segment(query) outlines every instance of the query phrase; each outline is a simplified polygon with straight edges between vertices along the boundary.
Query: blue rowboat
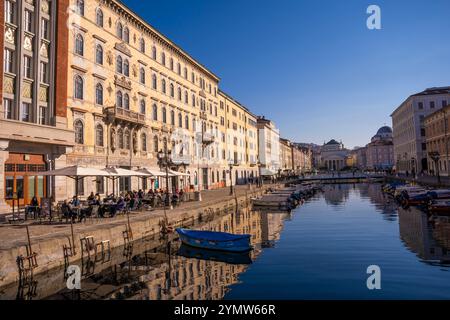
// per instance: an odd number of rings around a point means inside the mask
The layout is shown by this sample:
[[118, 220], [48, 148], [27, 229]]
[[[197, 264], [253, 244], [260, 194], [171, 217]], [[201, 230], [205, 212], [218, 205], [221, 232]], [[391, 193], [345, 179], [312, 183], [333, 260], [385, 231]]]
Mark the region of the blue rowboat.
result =
[[246, 234], [238, 235], [227, 233], [210, 231], [192, 230], [180, 228], [175, 229], [180, 236], [180, 240], [185, 244], [194, 247], [206, 249], [233, 252], [244, 252], [252, 249], [250, 242], [251, 235]]
[[193, 258], [203, 260], [222, 262], [229, 264], [247, 265], [252, 263], [250, 255], [250, 251], [240, 252], [230, 252], [197, 248], [183, 244], [179, 247], [178, 255], [188, 258]]

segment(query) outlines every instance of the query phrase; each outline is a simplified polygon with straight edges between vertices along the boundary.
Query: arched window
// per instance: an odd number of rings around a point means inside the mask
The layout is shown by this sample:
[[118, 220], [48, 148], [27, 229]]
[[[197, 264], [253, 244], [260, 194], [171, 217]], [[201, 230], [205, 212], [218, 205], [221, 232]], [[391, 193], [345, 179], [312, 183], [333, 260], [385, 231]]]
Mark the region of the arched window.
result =
[[123, 107], [123, 96], [121, 91], [117, 91], [116, 96], [116, 107], [121, 108]]
[[121, 74], [123, 71], [123, 61], [121, 56], [119, 56], [121, 55], [117, 56], [116, 61], [116, 72]]
[[154, 103], [152, 108], [153, 114], [153, 119], [154, 121], [158, 121], [158, 118], [157, 105], [155, 104]]
[[224, 180], [225, 182], [226, 178], [226, 172], [227, 171], [223, 170], [222, 175], [222, 180]]
[[166, 57], [164, 52], [162, 52], [161, 57], [161, 63], [164, 65], [166, 65]]
[[188, 93], [189, 92], [185, 91], [185, 101], [184, 101], [187, 105], [188, 103]]
[[154, 152], [158, 152], [159, 150], [159, 148], [158, 143], [159, 145], [158, 137], [156, 134], [153, 138], [153, 148]]
[[188, 77], [188, 71], [186, 67], [184, 69], [184, 78], [187, 79]]
[[83, 144], [84, 142], [84, 126], [82, 121], [80, 120], [76, 120], [74, 124], [75, 139], [75, 143], [79, 144]]
[[129, 96], [126, 92], [124, 95], [123, 101], [123, 105], [124, 109], [129, 110], [130, 107], [129, 102]]
[[101, 9], [99, 8], [97, 8], [96, 13], [96, 22], [97, 26], [102, 27], [103, 27], [104, 23], [103, 22], [103, 13]]
[[147, 151], [147, 141], [146, 134], [144, 133], [142, 133], [141, 138], [141, 150], [145, 152]]
[[163, 151], [168, 151], [168, 144], [167, 139], [165, 136], [163, 139]]
[[189, 118], [186, 114], [185, 119], [185, 129], [189, 129]]
[[171, 125], [175, 125], [175, 113], [172, 109], [171, 114]]
[[74, 81], [74, 98], [77, 99], [83, 99], [84, 93], [84, 91], [83, 84], [84, 86], [83, 79], [80, 75], [76, 75]]
[[98, 83], [96, 86], [96, 104], [99, 105], [103, 105], [103, 88], [102, 84]]
[[177, 72], [180, 76], [181, 74], [181, 65], [179, 62], [177, 65]]
[[170, 58], [170, 68], [172, 71], [174, 67], [174, 63], [173, 58]]
[[101, 124], [97, 124], [96, 129], [96, 145], [100, 147], [103, 147], [104, 145], [103, 130], [103, 126]]
[[171, 82], [170, 87], [170, 96], [173, 97], [174, 97], [174, 86]]
[[80, 15], [84, 16], [84, 1], [82, 0], [77, 0], [76, 3], [76, 12]]
[[118, 139], [118, 145], [119, 149], [123, 149], [124, 147], [124, 141], [123, 130], [121, 129], [119, 129], [117, 133]]
[[153, 74], [152, 77], [152, 88], [155, 90], [157, 90], [157, 78], [155, 74]]
[[195, 76], [193, 71], [191, 74], [191, 82], [194, 83], [195, 83]]
[[182, 99], [182, 92], [180, 87], [178, 87], [178, 100], [181, 101]]
[[192, 98], [192, 105], [194, 108], [196, 104], [195, 101], [195, 96], [193, 93]]
[[83, 56], [84, 52], [84, 41], [83, 37], [79, 32], [76, 36], [75, 41], [75, 53], [79, 55]]
[[152, 57], [155, 61], [157, 57], [157, 51], [155, 46], [152, 46]]
[[129, 75], [129, 63], [127, 59], [124, 60], [123, 69], [123, 74], [128, 77]]
[[103, 65], [103, 49], [101, 45], [99, 43], [96, 47], [96, 63], [102, 65]]
[[181, 129], [182, 127], [182, 121], [183, 123], [182, 119], [182, 115], [180, 112], [178, 115], [178, 125]]
[[143, 53], [145, 53], [145, 42], [144, 38], [141, 38], [140, 41], [140, 51]]
[[162, 91], [165, 95], [166, 92], [166, 83], [165, 79], [162, 79], [161, 83]]
[[192, 128], [195, 133], [196, 130], [196, 120], [194, 117], [192, 120]]
[[124, 149], [128, 149], [129, 151], [130, 147], [130, 133], [128, 129], [127, 128], [124, 132], [124, 139], [123, 137], [124, 143], [123, 141], [124, 145]]
[[162, 119], [163, 123], [167, 123], [167, 120], [166, 107], [163, 107], [162, 112]]
[[123, 38], [123, 27], [121, 23], [120, 22], [117, 24], [116, 31], [116, 36], [121, 39]]
[[140, 82], [141, 84], [145, 84], [145, 70], [142, 66], [140, 69]]
[[123, 39], [121, 39], [127, 43], [129, 43], [129, 31], [128, 27], [125, 26], [123, 30]]
[[144, 99], [143, 98], [140, 102], [140, 113], [142, 114], [146, 114], [146, 104]]

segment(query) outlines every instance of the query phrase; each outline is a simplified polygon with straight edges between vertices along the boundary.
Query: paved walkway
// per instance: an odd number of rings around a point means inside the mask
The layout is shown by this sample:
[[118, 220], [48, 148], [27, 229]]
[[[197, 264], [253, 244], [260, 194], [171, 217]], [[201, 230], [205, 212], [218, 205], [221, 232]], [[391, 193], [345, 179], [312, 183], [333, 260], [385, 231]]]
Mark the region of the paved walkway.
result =
[[407, 176], [404, 174], [400, 174], [395, 176], [390, 177], [404, 180], [408, 182], [416, 182], [422, 184], [433, 186], [444, 186], [449, 187], [450, 185], [450, 177], [442, 176], [440, 178], [440, 184], [437, 177], [438, 176], [424, 175], [418, 175], [417, 177], [413, 177], [411, 174]]
[[[70, 224], [55, 222], [51, 224], [41, 224], [37, 221], [31, 220], [27, 220], [26, 222], [14, 225], [7, 223], [0, 224], [0, 250], [9, 249], [16, 246], [20, 246], [25, 244], [27, 240], [26, 230], [25, 228], [28, 224], [32, 241], [39, 239], [50, 239], [57, 236], [71, 236]], [[188, 211], [205, 208], [219, 202], [229, 200], [233, 200], [235, 196], [239, 197], [244, 196], [254, 190], [262, 190], [254, 186], [243, 185], [235, 187], [235, 195], [230, 196], [230, 188], [225, 188], [214, 190], [202, 191], [202, 202], [192, 201], [184, 202], [179, 206], [171, 210], [167, 210], [168, 218], [177, 217]], [[127, 222], [127, 216], [117, 216], [113, 218], [95, 218], [89, 219], [85, 222], [74, 224], [74, 233], [89, 232], [89, 230], [103, 228], [109, 228], [120, 225], [125, 225]], [[139, 212], [130, 214], [130, 221], [141, 221], [164, 217], [164, 211], [161, 207], [156, 210]], [[276, 186], [274, 185], [263, 185], [264, 189]]]

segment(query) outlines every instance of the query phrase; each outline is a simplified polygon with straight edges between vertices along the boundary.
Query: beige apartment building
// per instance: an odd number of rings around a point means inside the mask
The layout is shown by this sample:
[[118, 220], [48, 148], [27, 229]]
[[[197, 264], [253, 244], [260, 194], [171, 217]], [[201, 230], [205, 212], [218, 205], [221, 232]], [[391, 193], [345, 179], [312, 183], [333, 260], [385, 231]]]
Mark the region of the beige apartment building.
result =
[[225, 144], [226, 148], [223, 149], [223, 165], [228, 167], [228, 175], [226, 180], [229, 185], [230, 168], [232, 172], [231, 175], [233, 184], [241, 184], [253, 181], [259, 176], [257, 163], [258, 147], [258, 134], [256, 125], [257, 117], [251, 113], [248, 109], [233, 98], [220, 90], [219, 94], [220, 106], [224, 106], [225, 114], [224, 122], [225, 126]]
[[[219, 150], [223, 144], [220, 139], [219, 128], [220, 123], [218, 99], [218, 88], [219, 78], [120, 2], [112, 0], [98, 0], [86, 1], [72, 0], [69, 39], [68, 44], [69, 62], [67, 94], [68, 98], [67, 120], [69, 128], [75, 132], [75, 147], [67, 157], [67, 165], [80, 165], [99, 168], [107, 166], [136, 170], [144, 168], [160, 170], [157, 157], [158, 151], [170, 150], [173, 158], [171, 170], [187, 174], [173, 178], [174, 187], [188, 189], [206, 189], [217, 183], [217, 172], [222, 169]], [[162, 182], [123, 176], [118, 183], [118, 191], [162, 187]], [[112, 191], [111, 183], [100, 178], [86, 179], [79, 184], [79, 191], [82, 195], [93, 191], [102, 194]], [[66, 194], [73, 194], [74, 183], [68, 183]]]

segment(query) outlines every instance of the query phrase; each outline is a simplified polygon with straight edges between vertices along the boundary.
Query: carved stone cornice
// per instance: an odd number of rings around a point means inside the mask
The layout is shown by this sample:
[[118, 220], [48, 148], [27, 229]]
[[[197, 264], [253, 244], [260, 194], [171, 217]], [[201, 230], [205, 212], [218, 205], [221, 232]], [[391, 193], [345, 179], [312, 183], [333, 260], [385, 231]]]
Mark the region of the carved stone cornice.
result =
[[124, 42], [120, 42], [122, 43], [116, 43], [114, 47], [115, 49], [128, 56], [128, 57], [132, 57], [130, 49], [127, 46]]
[[116, 85], [124, 88], [130, 90], [132, 89], [132, 84], [130, 80], [127, 80], [125, 76], [120, 77], [116, 75], [113, 77], [115, 78], [114, 83]]

